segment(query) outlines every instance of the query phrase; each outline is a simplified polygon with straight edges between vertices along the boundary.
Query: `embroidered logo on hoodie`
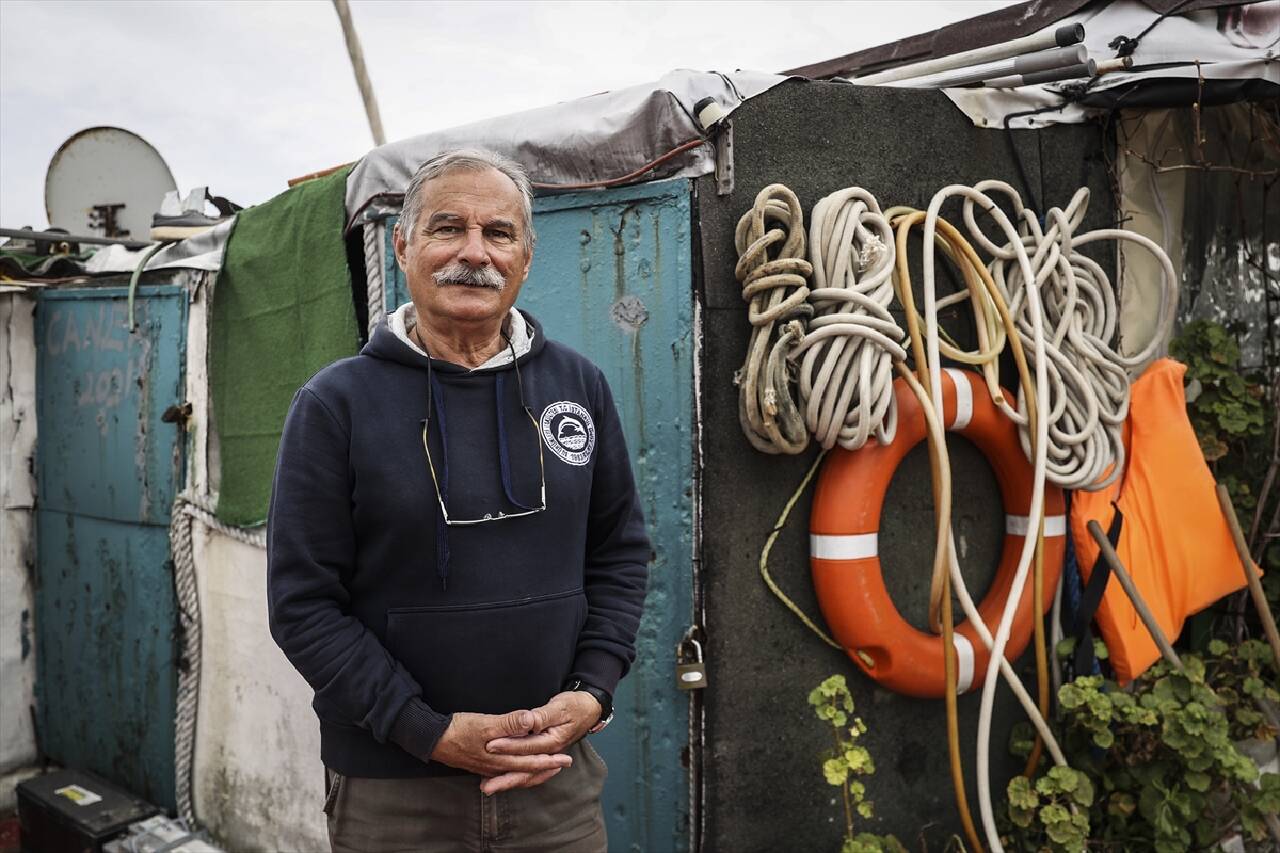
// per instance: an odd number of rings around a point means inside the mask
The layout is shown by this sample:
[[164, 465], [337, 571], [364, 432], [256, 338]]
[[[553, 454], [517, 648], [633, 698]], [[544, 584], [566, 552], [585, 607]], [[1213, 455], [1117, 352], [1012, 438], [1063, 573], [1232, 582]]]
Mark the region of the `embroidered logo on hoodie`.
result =
[[564, 462], [577, 466], [587, 465], [595, 445], [595, 431], [593, 421], [585, 408], [572, 401], [561, 401], [549, 405], [543, 413], [539, 424], [545, 445]]

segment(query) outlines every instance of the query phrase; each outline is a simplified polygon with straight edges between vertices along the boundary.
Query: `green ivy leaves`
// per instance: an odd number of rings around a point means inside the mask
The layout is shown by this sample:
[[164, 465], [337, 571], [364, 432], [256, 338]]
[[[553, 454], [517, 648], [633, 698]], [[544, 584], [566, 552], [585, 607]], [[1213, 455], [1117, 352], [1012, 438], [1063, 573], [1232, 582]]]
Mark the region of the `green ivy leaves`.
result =
[[816, 717], [832, 727], [834, 747], [825, 754], [821, 767], [824, 778], [828, 784], [841, 789], [845, 804], [846, 832], [841, 853], [907, 853], [895, 837], [862, 833], [854, 834], [852, 817], [855, 813], [865, 820], [873, 817], [872, 803], [866, 799], [866, 785], [858, 778], [873, 775], [876, 768], [870, 752], [857, 742], [868, 730], [861, 718], [851, 716], [856, 708], [844, 675], [833, 675], [822, 682], [808, 694], [808, 702], [813, 708]]
[[1008, 784], [1009, 818], [1017, 827], [1030, 828], [1037, 823], [1050, 843], [1048, 850], [1057, 851], [1083, 851], [1090, 832], [1088, 809], [1093, 803], [1094, 791], [1093, 782], [1083, 772], [1067, 767], [1053, 767], [1033, 783], [1021, 776], [1016, 777]]
[[[1082, 677], [1060, 687], [1059, 702], [1064, 730], [1062, 742], [1072, 768], [1052, 767], [1032, 782], [1018, 776], [1007, 788], [1011, 848], [1028, 851], [1131, 850], [1179, 851], [1213, 846], [1232, 832], [1241, 831], [1257, 842], [1269, 837], [1264, 817], [1280, 808], [1280, 774], [1260, 774], [1253, 762], [1236, 748], [1235, 741], [1251, 738], [1271, 739], [1278, 734], [1258, 709], [1260, 702], [1279, 702], [1277, 667], [1269, 647], [1260, 640], [1248, 640], [1234, 647], [1218, 639], [1207, 644], [1208, 658], [1184, 654], [1182, 672], [1160, 661], [1126, 691], [1098, 676]], [[1020, 755], [1028, 749], [1029, 733], [1015, 729], [1010, 748]]]

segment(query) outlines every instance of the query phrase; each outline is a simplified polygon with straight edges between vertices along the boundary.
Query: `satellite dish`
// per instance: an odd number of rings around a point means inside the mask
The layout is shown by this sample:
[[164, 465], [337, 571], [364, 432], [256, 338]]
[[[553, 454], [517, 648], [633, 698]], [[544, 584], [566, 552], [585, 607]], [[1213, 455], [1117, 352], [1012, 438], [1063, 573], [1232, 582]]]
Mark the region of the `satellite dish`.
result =
[[176, 190], [176, 184], [169, 168], [157, 150], [141, 137], [121, 128], [102, 126], [79, 131], [64, 142], [54, 154], [47, 171], [45, 185], [45, 206], [50, 225], [77, 234], [147, 240], [154, 216], [167, 192]]

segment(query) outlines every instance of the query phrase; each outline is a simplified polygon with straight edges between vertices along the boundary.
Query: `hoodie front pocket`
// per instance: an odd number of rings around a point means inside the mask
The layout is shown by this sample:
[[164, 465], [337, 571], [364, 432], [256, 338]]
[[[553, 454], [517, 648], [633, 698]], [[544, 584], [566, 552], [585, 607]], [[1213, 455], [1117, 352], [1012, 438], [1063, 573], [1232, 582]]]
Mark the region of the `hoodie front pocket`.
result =
[[542, 705], [562, 687], [574, 660], [578, 636], [586, 614], [586, 599], [581, 589], [545, 596], [486, 604], [445, 607], [395, 608], [388, 610], [387, 649], [421, 685], [424, 701], [439, 713], [470, 712], [497, 714]]

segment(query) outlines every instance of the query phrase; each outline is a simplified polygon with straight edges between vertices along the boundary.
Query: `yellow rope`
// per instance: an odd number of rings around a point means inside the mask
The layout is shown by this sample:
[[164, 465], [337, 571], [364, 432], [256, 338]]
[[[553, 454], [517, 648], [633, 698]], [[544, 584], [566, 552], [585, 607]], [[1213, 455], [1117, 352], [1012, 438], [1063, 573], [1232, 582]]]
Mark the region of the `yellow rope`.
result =
[[816, 457], [802, 480], [785, 505], [762, 550], [759, 562], [759, 568], [764, 581], [773, 594], [811, 630], [831, 647], [843, 650], [843, 647], [813, 622], [777, 585], [770, 576], [768, 569], [768, 558], [775, 541], [785, 527], [791, 511], [812, 480], [827, 451], [823, 450]]

